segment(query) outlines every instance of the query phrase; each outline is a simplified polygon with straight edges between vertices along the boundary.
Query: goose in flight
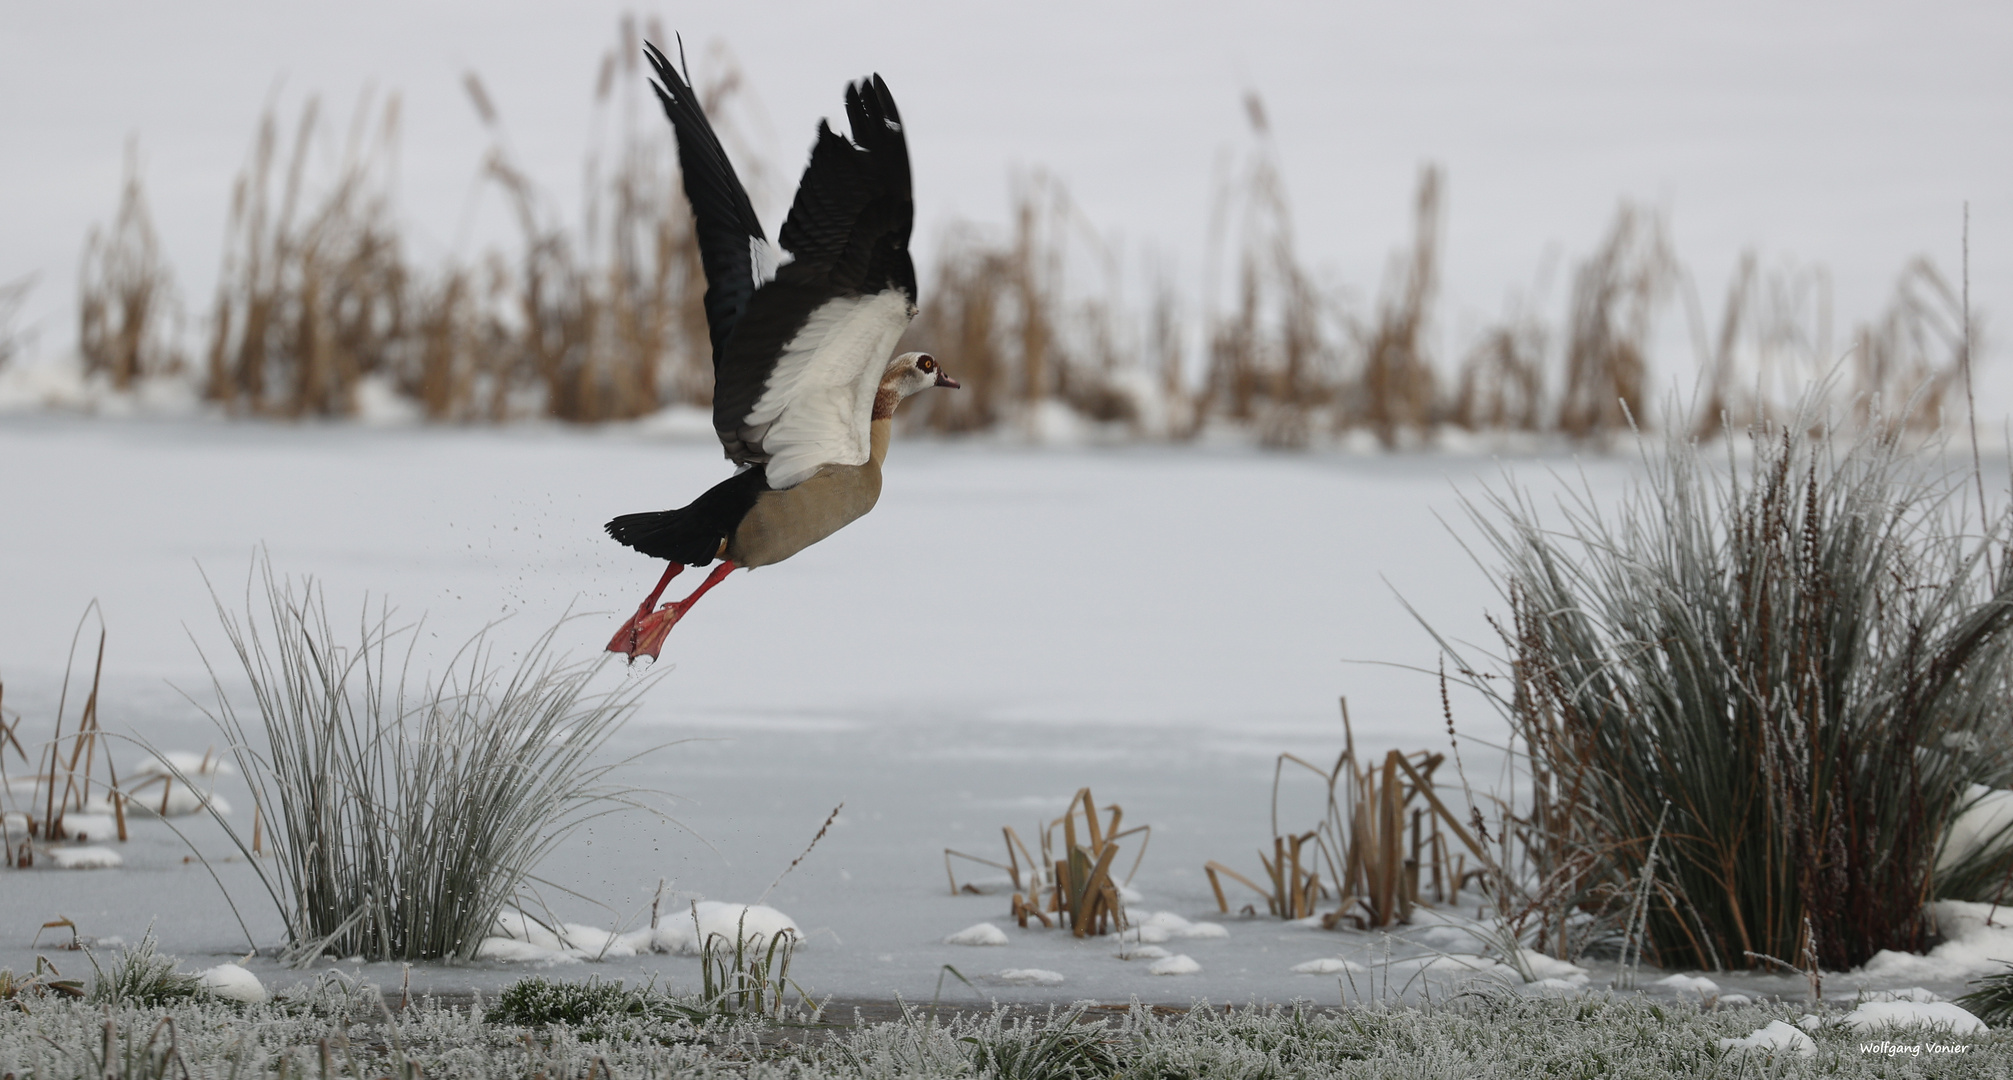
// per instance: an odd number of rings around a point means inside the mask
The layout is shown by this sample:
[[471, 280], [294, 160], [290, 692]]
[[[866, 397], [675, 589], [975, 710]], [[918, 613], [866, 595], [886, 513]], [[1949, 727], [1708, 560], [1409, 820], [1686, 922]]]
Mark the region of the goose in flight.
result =
[[[878, 498], [895, 407], [905, 397], [933, 386], [958, 387], [931, 355], [891, 352], [916, 312], [917, 283], [908, 245], [913, 218], [909, 159], [900, 114], [885, 83], [877, 74], [846, 88], [849, 140], [821, 121], [811, 156], [779, 236], [781, 254], [768, 242], [739, 180], [688, 82], [654, 46], [645, 44], [658, 81], [652, 85], [672, 125], [708, 288], [704, 300], [714, 355], [714, 427], [737, 472], [680, 509], [622, 515], [605, 525], [612, 538], [648, 556], [670, 560], [661, 580], [607, 646], [611, 652], [656, 658], [667, 634], [699, 598], [736, 568], [777, 564], [870, 511]], [[684, 600], [654, 607], [670, 580], [688, 565], [701, 566], [721, 560], [702, 585]]]

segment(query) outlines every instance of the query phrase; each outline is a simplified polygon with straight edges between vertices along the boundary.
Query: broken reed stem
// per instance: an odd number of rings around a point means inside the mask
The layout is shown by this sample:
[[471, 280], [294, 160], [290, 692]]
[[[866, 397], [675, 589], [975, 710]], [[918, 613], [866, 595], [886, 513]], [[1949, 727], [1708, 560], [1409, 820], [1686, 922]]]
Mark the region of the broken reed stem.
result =
[[756, 901], [760, 905], [780, 882], [805, 859], [823, 838], [842, 810], [844, 805], [843, 800], [830, 813], [805, 849], [785, 868]]

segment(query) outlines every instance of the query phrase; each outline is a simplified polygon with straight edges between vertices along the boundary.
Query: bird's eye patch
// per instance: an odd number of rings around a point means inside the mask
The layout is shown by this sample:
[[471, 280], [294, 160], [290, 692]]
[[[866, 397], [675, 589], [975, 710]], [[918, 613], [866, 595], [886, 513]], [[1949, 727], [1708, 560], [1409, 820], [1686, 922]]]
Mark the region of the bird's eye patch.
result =
[[921, 358], [918, 362], [918, 366], [920, 370], [926, 373], [935, 372], [937, 365], [933, 358], [926, 355]]

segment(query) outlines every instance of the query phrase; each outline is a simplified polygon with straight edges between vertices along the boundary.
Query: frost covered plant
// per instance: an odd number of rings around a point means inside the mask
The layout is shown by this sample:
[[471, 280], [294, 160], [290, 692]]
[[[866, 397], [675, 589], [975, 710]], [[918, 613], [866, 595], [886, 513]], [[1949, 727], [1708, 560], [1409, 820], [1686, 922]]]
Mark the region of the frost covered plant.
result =
[[969, 1046], [972, 1068], [977, 1075], [1005, 1080], [1088, 1080], [1113, 1076], [1123, 1064], [1118, 1048], [1121, 1042], [1106, 1031], [1103, 1024], [1080, 1025], [1081, 1010], [1060, 1019], [1052, 1017], [1040, 1024], [1029, 1021], [993, 1027], [959, 1039]]
[[2013, 963], [2009, 963], [2004, 971], [1976, 980], [1970, 984], [1974, 989], [1956, 1000], [1960, 1005], [1987, 1023], [1999, 1027], [2013, 1026]]
[[88, 998], [94, 1003], [152, 1007], [190, 1000], [199, 996], [207, 996], [199, 975], [178, 971], [178, 958], [159, 953], [150, 927], [139, 943], [121, 948], [108, 964], [101, 965], [96, 955], [88, 947], [84, 950], [96, 973]]
[[[459, 649], [443, 677], [414, 691], [406, 685], [412, 645], [395, 667], [388, 610], [363, 615], [353, 643], [340, 643], [315, 584], [276, 581], [268, 564], [263, 569], [266, 615], [259, 620], [248, 595], [243, 618], [218, 604], [219, 615], [250, 686], [256, 718], [248, 726], [213, 671], [218, 723], [232, 743], [257, 805], [254, 833], [248, 840], [217, 816], [251, 864], [288, 926], [290, 957], [300, 961], [325, 953], [381, 960], [471, 959], [501, 909], [545, 855], [586, 820], [634, 803], [632, 791], [606, 783], [613, 765], [592, 760], [634, 707], [648, 680], [610, 692], [589, 692], [595, 665], [562, 663], [550, 655], [556, 627], [540, 636], [511, 670], [495, 664], [486, 630]], [[263, 847], [273, 858], [250, 858]]]
[[[1527, 839], [1526, 879], [1551, 887], [1557, 913], [1591, 909], [1649, 879], [1640, 872], [1666, 803], [1670, 809], [1641, 921], [1654, 961], [1668, 967], [1743, 967], [1778, 959], [1809, 969], [1847, 970], [1882, 949], [1918, 950], [1926, 943], [1922, 901], [1936, 895], [1938, 840], [1970, 783], [2004, 784], [2013, 718], [2013, 573], [2003, 517], [1968, 532], [1960, 505], [1971, 479], [1904, 452], [1893, 436], [1869, 435], [1841, 447], [1800, 422], [1750, 431], [1751, 458], [1717, 466], [1694, 444], [1674, 438], [1618, 509], [1602, 512], [1588, 494], [1545, 523], [1525, 493], [1497, 495], [1470, 512], [1504, 563], [1496, 578], [1511, 611], [1502, 633], [1508, 671], [1476, 681], [1512, 722], [1534, 789], [1516, 831]], [[1980, 853], [1945, 876], [2001, 881], [2007, 855]]]

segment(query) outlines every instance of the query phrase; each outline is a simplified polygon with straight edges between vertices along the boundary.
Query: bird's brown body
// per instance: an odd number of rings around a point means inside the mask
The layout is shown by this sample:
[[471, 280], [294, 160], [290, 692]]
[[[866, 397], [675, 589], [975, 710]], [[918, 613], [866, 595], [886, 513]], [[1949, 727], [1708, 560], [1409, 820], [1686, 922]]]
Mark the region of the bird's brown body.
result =
[[892, 421], [878, 416], [871, 421], [869, 461], [860, 465], [826, 464], [810, 478], [786, 490], [763, 492], [724, 546], [723, 557], [741, 567], [753, 568], [779, 563], [869, 512], [875, 506], [882, 488], [882, 467], [890, 445]]

